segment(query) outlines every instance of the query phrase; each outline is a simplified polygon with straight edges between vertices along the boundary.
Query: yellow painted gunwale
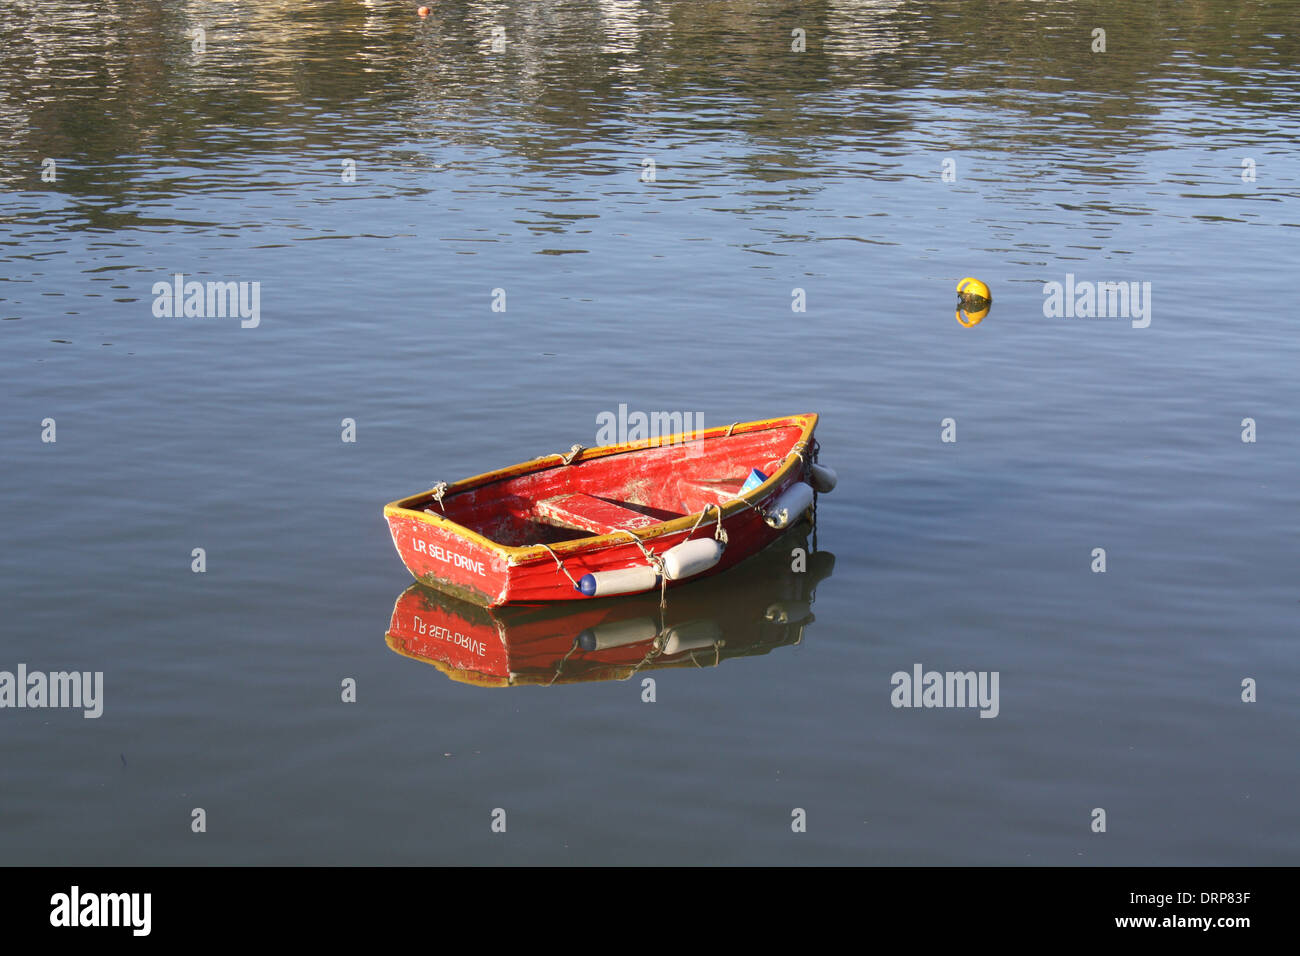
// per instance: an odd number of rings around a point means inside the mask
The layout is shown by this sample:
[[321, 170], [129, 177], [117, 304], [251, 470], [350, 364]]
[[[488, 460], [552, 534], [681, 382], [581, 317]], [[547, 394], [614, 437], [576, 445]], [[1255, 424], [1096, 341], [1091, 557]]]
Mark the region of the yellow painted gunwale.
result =
[[[803, 463], [795, 453], [809, 448], [818, 420], [817, 412], [794, 415], [705, 429], [699, 438], [693, 432], [689, 441], [704, 441], [725, 436], [730, 428], [732, 435], [767, 430], [797, 424], [801, 426], [801, 435], [784, 457], [782, 465], [760, 485], [721, 507], [723, 520], [764, 497], [768, 491]], [[445, 517], [406, 506], [428, 497], [433, 489], [386, 504], [384, 517], [401, 516], [425, 522], [491, 551], [511, 567], [535, 559], [552, 559], [546, 548], [539, 545], [510, 546], [494, 541]], [[561, 453], [554, 453], [447, 484], [445, 496], [548, 468], [563, 467]], [[687, 443], [687, 432], [664, 438], [648, 439], [581, 450], [572, 463], [670, 445]], [[620, 532], [578, 538], [555, 543], [549, 547], [559, 555], [563, 555], [629, 543], [628, 535]], [[701, 512], [694, 513], [631, 532], [644, 541], [692, 528]], [[553, 465], [538, 464], [553, 459]]]

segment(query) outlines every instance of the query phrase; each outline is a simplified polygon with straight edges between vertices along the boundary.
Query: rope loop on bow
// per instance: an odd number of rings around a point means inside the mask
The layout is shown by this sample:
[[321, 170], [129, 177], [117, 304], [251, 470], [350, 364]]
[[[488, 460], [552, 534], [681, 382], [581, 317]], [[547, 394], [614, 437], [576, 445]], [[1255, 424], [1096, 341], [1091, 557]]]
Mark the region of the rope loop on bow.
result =
[[[431, 490], [431, 495], [432, 499], [438, 506], [440, 511], [445, 512], [445, 508], [443, 505], [443, 497], [446, 492], [448, 487], [446, 482], [437, 482]], [[426, 513], [433, 513], [430, 508], [424, 509]]]

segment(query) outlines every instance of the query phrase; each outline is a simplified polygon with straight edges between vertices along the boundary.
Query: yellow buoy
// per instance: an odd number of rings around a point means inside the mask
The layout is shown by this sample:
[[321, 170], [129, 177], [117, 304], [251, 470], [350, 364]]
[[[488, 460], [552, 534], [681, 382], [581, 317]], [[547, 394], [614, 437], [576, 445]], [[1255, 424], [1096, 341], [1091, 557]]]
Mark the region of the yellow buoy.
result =
[[957, 284], [958, 304], [955, 314], [957, 321], [965, 327], [971, 327], [980, 323], [988, 315], [992, 302], [991, 293], [987, 285], [981, 281], [972, 277], [965, 277]]

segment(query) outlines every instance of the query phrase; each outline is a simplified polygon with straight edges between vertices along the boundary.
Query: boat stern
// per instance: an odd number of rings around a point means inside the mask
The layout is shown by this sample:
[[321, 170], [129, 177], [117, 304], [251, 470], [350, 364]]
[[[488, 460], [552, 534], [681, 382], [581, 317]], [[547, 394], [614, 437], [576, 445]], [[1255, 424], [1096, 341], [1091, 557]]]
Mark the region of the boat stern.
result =
[[399, 502], [385, 506], [384, 513], [394, 545], [403, 563], [417, 581], [477, 605], [494, 608], [504, 603], [510, 571], [506, 550], [447, 519], [402, 507]]

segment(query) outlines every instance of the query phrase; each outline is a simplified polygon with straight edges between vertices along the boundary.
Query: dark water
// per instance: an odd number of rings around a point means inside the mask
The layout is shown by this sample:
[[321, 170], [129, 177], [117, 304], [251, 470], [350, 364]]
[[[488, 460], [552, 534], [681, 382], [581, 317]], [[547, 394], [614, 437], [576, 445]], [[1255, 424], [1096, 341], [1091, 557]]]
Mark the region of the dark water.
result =
[[[1299, 387], [1294, 300], [1300, 238], [1300, 72], [1292, 2], [439, 2], [425, 21], [407, 3], [2, 2], [0, 8], [0, 627], [3, 669], [103, 671], [103, 717], [56, 710], [0, 710], [0, 859], [13, 863], [1297, 863]], [[634, 410], [702, 411], [707, 425], [818, 410], [823, 456], [841, 483], [819, 506], [818, 547], [836, 558], [798, 634], [748, 655], [655, 671], [656, 702], [643, 703], [641, 678], [485, 690], [391, 651], [385, 639], [395, 601], [409, 585], [379, 513], [386, 500], [595, 437], [597, 416], [623, 404]], [[891, 706], [891, 674], [923, 668], [1000, 674], [999, 714]], [[153, 285], [173, 276], [260, 284], [260, 320], [155, 316]], [[1077, 280], [1150, 283], [1150, 319], [1046, 317], [1044, 283]], [[743, 568], [693, 601], [741, 646], [774, 584]], [[953, 321], [954, 284], [968, 274], [992, 285], [993, 312], [972, 330]]]

